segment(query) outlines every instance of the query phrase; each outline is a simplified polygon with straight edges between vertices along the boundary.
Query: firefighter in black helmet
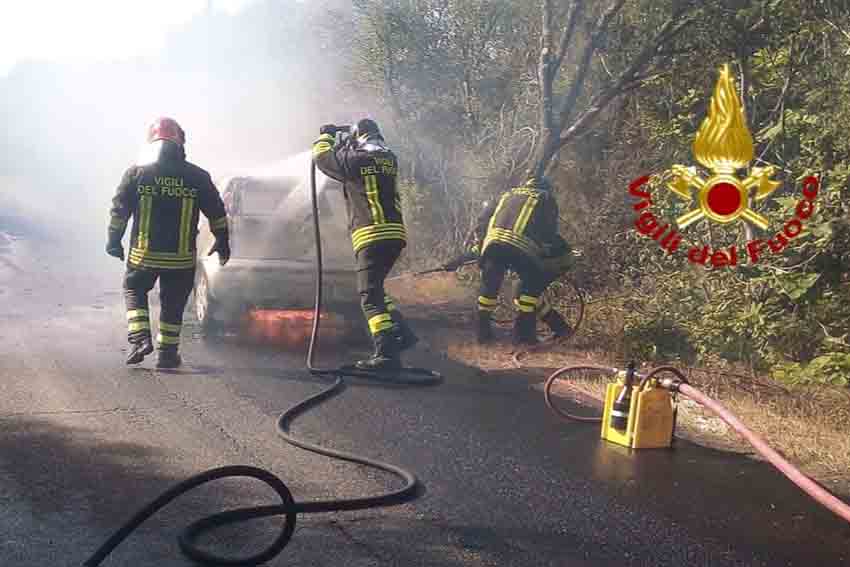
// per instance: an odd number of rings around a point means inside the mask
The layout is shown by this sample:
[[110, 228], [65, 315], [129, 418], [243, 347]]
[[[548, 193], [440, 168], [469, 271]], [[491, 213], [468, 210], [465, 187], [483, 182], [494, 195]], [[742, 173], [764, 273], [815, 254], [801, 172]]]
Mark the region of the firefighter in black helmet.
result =
[[207, 217], [216, 242], [208, 254], [218, 253], [220, 265], [224, 265], [230, 257], [229, 236], [225, 208], [208, 172], [184, 160], [185, 133], [176, 121], [170, 118], [158, 118], [148, 128], [146, 149], [149, 155], [146, 163], [134, 165], [125, 172], [112, 203], [106, 251], [110, 255], [124, 260], [122, 239], [131, 216], [133, 220], [124, 286], [128, 326], [128, 337], [131, 347], [126, 364], [137, 364], [153, 351], [148, 300], [148, 293], [159, 279], [161, 307], [157, 336], [158, 368], [176, 368], [182, 363], [178, 352], [183, 312], [194, 283], [199, 210]]
[[406, 322], [392, 299], [384, 291], [384, 281], [406, 244], [406, 233], [397, 185], [398, 165], [396, 156], [386, 145], [377, 124], [369, 118], [358, 121], [345, 142], [337, 144], [335, 135], [340, 129], [332, 124], [322, 126], [319, 137], [313, 145], [313, 158], [317, 167], [328, 176], [343, 183], [353, 247], [357, 265], [357, 282], [362, 306], [375, 346], [375, 352], [370, 359], [357, 362], [356, 367], [367, 370], [393, 370], [401, 367], [400, 353], [419, 341]]
[[514, 344], [533, 344], [537, 343], [536, 330], [536, 314], [539, 308], [540, 296], [547, 284], [543, 263], [543, 259], [553, 247], [558, 233], [558, 208], [547, 179], [531, 176], [523, 186], [516, 187], [504, 193], [486, 209], [479, 219], [479, 232], [484, 235], [479, 263], [481, 271], [481, 285], [478, 300], [478, 315], [477, 336], [480, 343], [492, 340], [491, 316], [498, 304], [498, 295], [507, 269], [512, 269], [520, 278], [520, 287], [516, 302], [518, 313], [515, 320], [513, 336]]
[[[545, 285], [544, 290], [565, 273], [574, 267], [573, 257], [570, 246], [560, 235], [556, 235], [552, 246], [548, 253], [542, 259]], [[538, 303], [537, 316], [551, 331], [555, 339], [566, 337], [572, 334], [573, 330], [560, 313], [551, 306], [551, 305], [542, 293]], [[473, 236], [474, 242], [467, 251], [461, 254], [444, 264], [441, 268], [447, 271], [455, 271], [461, 266], [476, 260], [480, 259], [480, 246], [483, 235], [479, 236], [476, 230]], [[514, 305], [519, 308], [518, 301], [521, 294], [522, 282], [517, 280], [513, 288]], [[487, 210], [489, 203], [485, 202], [483, 210]], [[486, 221], [483, 227], [486, 233]], [[489, 333], [485, 329], [484, 334]]]

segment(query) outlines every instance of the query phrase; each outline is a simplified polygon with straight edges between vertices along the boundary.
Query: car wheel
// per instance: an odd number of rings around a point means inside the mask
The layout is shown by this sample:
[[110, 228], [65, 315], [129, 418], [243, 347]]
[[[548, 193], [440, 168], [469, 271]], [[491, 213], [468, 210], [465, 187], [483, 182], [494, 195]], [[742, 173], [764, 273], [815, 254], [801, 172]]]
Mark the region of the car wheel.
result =
[[210, 295], [208, 278], [205, 273], [200, 272], [196, 282], [194, 293], [194, 309], [196, 318], [200, 324], [203, 331], [208, 333], [218, 331], [220, 326], [214, 318], [217, 309], [217, 305], [215, 301]]

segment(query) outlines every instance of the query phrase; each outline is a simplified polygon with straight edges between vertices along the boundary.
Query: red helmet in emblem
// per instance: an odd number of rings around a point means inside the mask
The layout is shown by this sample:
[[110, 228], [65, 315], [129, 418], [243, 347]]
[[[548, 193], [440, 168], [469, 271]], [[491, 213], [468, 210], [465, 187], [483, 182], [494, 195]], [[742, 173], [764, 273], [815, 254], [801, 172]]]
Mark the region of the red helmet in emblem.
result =
[[147, 142], [151, 143], [158, 140], [167, 140], [181, 145], [185, 145], [185, 133], [176, 120], [166, 117], [160, 117], [153, 121], [148, 128], [147, 135]]

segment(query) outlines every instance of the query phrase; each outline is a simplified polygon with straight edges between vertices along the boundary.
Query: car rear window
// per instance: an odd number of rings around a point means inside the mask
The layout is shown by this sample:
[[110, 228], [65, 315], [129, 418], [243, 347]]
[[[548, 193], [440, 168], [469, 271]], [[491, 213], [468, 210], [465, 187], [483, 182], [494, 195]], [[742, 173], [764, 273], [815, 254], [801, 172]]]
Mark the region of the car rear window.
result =
[[[234, 257], [250, 259], [295, 259], [314, 254], [314, 238], [309, 193], [296, 195], [292, 191], [299, 185], [298, 181], [285, 178], [273, 179], [239, 178], [228, 184], [228, 192], [232, 195], [231, 216], [231, 241]], [[333, 192], [331, 205], [328, 193], [323, 191], [319, 196], [320, 217], [322, 221], [323, 249], [329, 259], [335, 257], [348, 258], [352, 255], [344, 211], [344, 201], [340, 191]]]
[[268, 215], [273, 215], [288, 192], [260, 189], [252, 189], [244, 190], [241, 200], [241, 214], [249, 216]]

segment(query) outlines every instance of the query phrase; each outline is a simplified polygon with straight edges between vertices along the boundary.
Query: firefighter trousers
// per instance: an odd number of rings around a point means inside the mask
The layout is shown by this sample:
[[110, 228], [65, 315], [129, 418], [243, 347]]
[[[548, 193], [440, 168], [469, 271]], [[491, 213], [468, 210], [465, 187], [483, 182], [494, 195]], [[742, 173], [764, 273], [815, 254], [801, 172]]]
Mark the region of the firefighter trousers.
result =
[[177, 350], [179, 346], [183, 314], [188, 298], [194, 286], [195, 269], [166, 270], [136, 269], [128, 266], [125, 276], [124, 288], [128, 325], [128, 342], [135, 344], [151, 337], [151, 328], [149, 310], [148, 294], [159, 280], [161, 306], [157, 338], [157, 345], [160, 350]]
[[498, 295], [503, 283], [505, 274], [509, 268], [519, 275], [520, 282], [516, 302], [517, 307], [521, 313], [534, 313], [538, 308], [539, 297], [545, 288], [547, 282], [541, 266], [526, 254], [517, 248], [506, 244], [498, 243], [492, 243], [486, 249], [479, 262], [481, 273], [481, 282], [478, 303], [478, 310], [482, 312], [491, 312], [495, 310], [498, 304]]
[[356, 255], [357, 277], [357, 285], [362, 307], [370, 332], [373, 336], [394, 329], [397, 325], [398, 318], [392, 314], [397, 313], [397, 307], [391, 298], [386, 295], [384, 288], [385, 279], [398, 259], [404, 247], [404, 241], [392, 239], [379, 241], [360, 249]]
[[[560, 274], [543, 273], [542, 288], [538, 301], [536, 312], [537, 317], [541, 319], [547, 316], [554, 309], [546, 298], [544, 293], [551, 283], [557, 280]], [[519, 297], [523, 294], [522, 281], [517, 281], [513, 287], [513, 304], [519, 309]]]

